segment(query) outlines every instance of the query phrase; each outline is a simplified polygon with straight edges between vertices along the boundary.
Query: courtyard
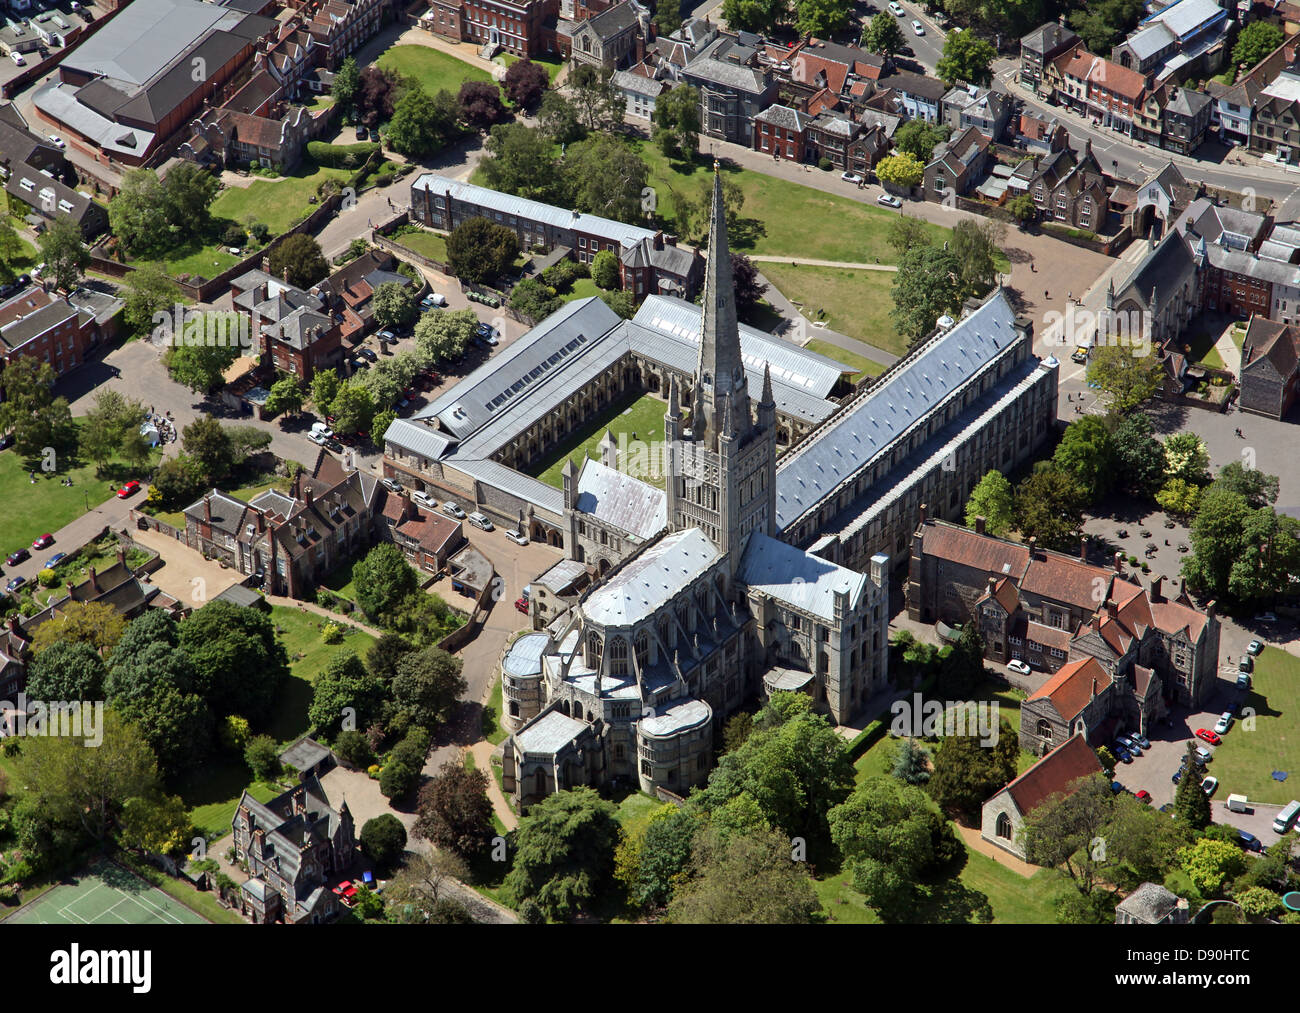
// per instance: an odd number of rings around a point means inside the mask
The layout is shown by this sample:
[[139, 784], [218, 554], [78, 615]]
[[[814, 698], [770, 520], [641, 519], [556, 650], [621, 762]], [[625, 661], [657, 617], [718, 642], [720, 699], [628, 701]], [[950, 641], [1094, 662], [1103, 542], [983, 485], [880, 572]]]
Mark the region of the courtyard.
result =
[[572, 459], [579, 469], [584, 458], [599, 458], [599, 441], [610, 431], [618, 445], [628, 447], [628, 459], [620, 461], [620, 469], [660, 489], [666, 487], [663, 466], [664, 416], [668, 405], [653, 395], [645, 394], [630, 403], [622, 401], [563, 442], [551, 459], [545, 462], [534, 473], [541, 481], [562, 489], [562, 471], [566, 460]]

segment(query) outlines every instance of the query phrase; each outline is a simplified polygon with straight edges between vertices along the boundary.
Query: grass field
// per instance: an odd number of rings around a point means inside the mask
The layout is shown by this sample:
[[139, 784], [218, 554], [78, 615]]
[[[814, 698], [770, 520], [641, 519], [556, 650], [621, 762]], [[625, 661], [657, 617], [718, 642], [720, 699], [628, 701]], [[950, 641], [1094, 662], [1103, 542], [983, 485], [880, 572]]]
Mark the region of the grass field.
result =
[[[556, 78], [564, 64], [561, 59], [554, 57], [533, 57], [531, 61], [544, 67], [547, 71], [550, 85], [553, 86]], [[522, 58], [511, 54], [502, 54], [493, 61], [508, 68]]]
[[495, 681], [492, 693], [482, 715], [482, 729], [484, 736], [488, 742], [495, 746], [503, 742], [509, 733], [502, 726], [503, 693], [501, 680], [499, 676]]
[[[294, 172], [284, 179], [276, 181], [256, 180], [246, 187], [231, 186], [222, 191], [213, 202], [211, 212], [214, 219], [229, 219], [240, 224], [250, 215], [267, 226], [273, 236], [282, 233], [315, 207], [307, 199], [315, 195], [319, 184], [327, 179], [344, 180], [351, 174], [347, 170], [325, 168], [305, 159]], [[237, 258], [231, 257], [232, 264]]]
[[379, 67], [416, 78], [428, 94], [432, 95], [441, 90], [446, 90], [455, 95], [464, 81], [492, 81], [488, 73], [453, 56], [431, 48], [417, 45], [399, 45], [389, 49], [376, 61]]
[[39, 250], [29, 242], [21, 236], [16, 236], [20, 252], [10, 260], [4, 263], [0, 263], [0, 281], [9, 281], [23, 273], [30, 273], [30, 269], [39, 261]]
[[191, 774], [178, 785], [178, 793], [189, 809], [190, 818], [197, 830], [210, 840], [220, 839], [231, 832], [231, 823], [242, 792], [246, 789], [259, 801], [267, 802], [282, 792], [277, 786], [254, 781], [250, 783], [250, 771], [241, 758], [228, 758], [218, 755], [204, 764], [202, 769]]
[[577, 278], [567, 291], [557, 293], [566, 303], [588, 297], [600, 297], [602, 292], [590, 278]]
[[[1213, 773], [1221, 782], [1218, 798], [1226, 798], [1228, 793], [1244, 794], [1252, 801], [1283, 804], [1300, 795], [1300, 660], [1278, 648], [1269, 646], [1256, 658], [1251, 690], [1243, 704], [1243, 716], [1251, 708], [1255, 713], [1253, 730], [1248, 716], [1237, 721], [1223, 738], [1223, 744], [1214, 750]], [[1289, 779], [1281, 783], [1272, 778], [1272, 771], [1286, 771]]]
[[178, 924], [205, 924], [205, 919], [134, 874], [112, 863], [99, 862], [68, 882], [61, 883], [6, 919], [6, 924], [51, 924], [79, 926], [89, 924], [173, 925]]
[[896, 329], [890, 315], [893, 308], [892, 289], [895, 273], [887, 272], [804, 266], [766, 262], [759, 265], [763, 275], [789, 299], [800, 306], [803, 315], [813, 322], [823, 321], [833, 330], [898, 355], [906, 354], [908, 342]]
[[621, 826], [630, 820], [643, 816], [659, 808], [662, 804], [654, 797], [638, 792], [634, 792], [629, 794], [619, 802], [615, 817]]
[[664, 488], [664, 477], [660, 472], [662, 462], [660, 450], [664, 436], [663, 417], [666, 411], [666, 403], [651, 395], [644, 395], [630, 403], [623, 402], [606, 411], [568, 440], [551, 460], [535, 473], [541, 480], [558, 488], [562, 486], [562, 471], [565, 459], [572, 459], [580, 468], [583, 457], [598, 458], [598, 443], [609, 430], [617, 442], [622, 433], [627, 433], [628, 461], [620, 461], [620, 470], [626, 471], [658, 488]]
[[811, 339], [804, 347], [808, 350], [835, 360], [856, 371], [855, 381], [863, 375], [877, 376], [887, 368], [885, 364], [876, 361], [818, 339]]
[[441, 263], [447, 263], [447, 255], [446, 236], [440, 233], [427, 231], [406, 233], [392, 237], [394, 241], [419, 254]]
[[281, 606], [273, 606], [272, 619], [289, 656], [291, 676], [281, 688], [267, 732], [281, 742], [287, 742], [306, 732], [309, 724], [307, 715], [312, 699], [312, 687], [317, 676], [335, 655], [343, 651], [351, 651], [363, 659], [376, 640], [370, 635], [353, 627], [340, 617], [345, 636], [342, 644], [328, 645], [321, 642], [321, 631], [326, 619], [314, 613]]

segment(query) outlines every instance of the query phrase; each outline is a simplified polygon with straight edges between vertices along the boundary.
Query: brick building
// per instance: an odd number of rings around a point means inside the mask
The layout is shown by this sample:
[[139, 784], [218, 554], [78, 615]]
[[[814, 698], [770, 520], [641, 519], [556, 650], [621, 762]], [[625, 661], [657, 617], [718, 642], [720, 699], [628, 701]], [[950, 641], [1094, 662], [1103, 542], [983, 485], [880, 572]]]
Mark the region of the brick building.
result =
[[1285, 324], [1256, 315], [1251, 318], [1243, 345], [1239, 380], [1241, 389], [1238, 406], [1243, 410], [1281, 419], [1290, 416], [1300, 392], [1300, 326]]

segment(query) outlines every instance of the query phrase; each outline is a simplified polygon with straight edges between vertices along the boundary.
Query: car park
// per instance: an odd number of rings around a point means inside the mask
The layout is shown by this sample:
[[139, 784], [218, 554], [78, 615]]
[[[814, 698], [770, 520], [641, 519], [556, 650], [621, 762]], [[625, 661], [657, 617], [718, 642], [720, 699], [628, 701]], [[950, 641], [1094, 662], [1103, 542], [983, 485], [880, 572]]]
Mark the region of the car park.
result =
[[1195, 731], [1196, 737], [1215, 746], [1221, 745], [1222, 740], [1219, 735], [1208, 729], [1204, 728], [1200, 728]]
[[879, 205], [896, 209], [902, 208], [902, 202], [898, 197], [888, 194], [882, 194], [876, 198], [876, 203]]
[[1214, 730], [1216, 734], [1221, 735], [1226, 734], [1232, 724], [1233, 718], [1233, 714], [1226, 710], [1219, 718], [1215, 726]]
[[1218, 778], [1211, 776], [1204, 779], [1201, 783], [1201, 787], [1207, 796], [1213, 796], [1219, 785]]
[[922, 24], [919, 20], [913, 19], [911, 23], [911, 27], [915, 35], [919, 37], [925, 36], [925, 30]]
[[1006, 664], [1008, 669], [1018, 674], [1026, 676], [1031, 674], [1031, 668], [1027, 663], [1019, 659], [1014, 659]]
[[1247, 653], [1252, 656], [1257, 656], [1262, 652], [1264, 645], [1260, 640], [1256, 639], [1250, 642], [1247, 647]]
[[455, 503], [456, 502], [449, 501], [442, 503], [442, 511], [450, 516], [462, 520], [466, 518], [466, 512]]
[[25, 548], [20, 548], [9, 555], [6, 560], [6, 565], [11, 566], [17, 565], [30, 558], [30, 552]]
[[859, 185], [864, 182], [863, 177], [856, 173], [847, 171], [841, 174], [841, 180], [852, 184]]
[[521, 546], [525, 546], [529, 544], [529, 539], [517, 529], [509, 529], [505, 531], [505, 536], [513, 542]]

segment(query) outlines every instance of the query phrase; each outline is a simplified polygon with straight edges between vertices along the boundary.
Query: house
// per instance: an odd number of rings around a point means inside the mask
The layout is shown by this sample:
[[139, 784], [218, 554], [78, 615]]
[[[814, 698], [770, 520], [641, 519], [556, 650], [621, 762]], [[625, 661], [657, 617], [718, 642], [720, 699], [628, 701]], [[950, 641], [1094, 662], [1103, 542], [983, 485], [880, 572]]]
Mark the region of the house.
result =
[[[60, 378], [82, 365], [105, 338], [111, 336], [105, 321], [91, 308], [82, 308], [69, 299], [34, 286], [28, 287], [0, 303], [0, 369], [19, 356], [31, 356], [49, 363]], [[112, 299], [105, 309], [110, 320], [122, 306], [121, 300]]]
[[313, 777], [320, 777], [334, 767], [336, 762], [332, 750], [307, 736], [302, 736], [283, 751], [278, 758], [285, 769], [297, 772], [299, 781], [303, 782]]
[[278, 102], [268, 111], [269, 115], [253, 114], [225, 108], [209, 111], [191, 124], [192, 139], [178, 151], [181, 156], [220, 167], [244, 167], [254, 164], [275, 168], [284, 173], [292, 172], [299, 162], [313, 131], [314, 119], [305, 107]]
[[1156, 925], [1161, 924], [1185, 924], [1189, 923], [1190, 907], [1188, 901], [1167, 890], [1163, 885], [1145, 881], [1116, 907], [1116, 924]]
[[824, 89], [836, 96], [849, 97], [855, 85], [879, 81], [886, 71], [888, 64], [883, 57], [867, 52], [856, 46], [848, 46], [812, 38], [797, 48], [793, 55], [785, 57], [790, 67], [788, 73], [791, 83], [796, 89], [815, 92]]
[[[1097, 231], [1105, 231], [1109, 201], [1107, 181], [1092, 151], [1091, 142], [1086, 142], [1081, 154], [1066, 146], [1046, 156], [1030, 160], [1032, 170], [1022, 174], [1019, 166], [1012, 179], [1024, 179], [1024, 189], [1029, 195], [1042, 218], [1075, 227]], [[1020, 189], [1019, 185], [1009, 185], [1009, 189]]]
[[773, 104], [754, 117], [753, 145], [754, 150], [773, 155], [774, 160], [784, 159], [801, 163], [805, 161], [806, 131], [815, 118], [788, 106]]
[[1069, 146], [1069, 136], [1067, 128], [1054, 117], [1043, 118], [1027, 113], [1020, 115], [1015, 128], [1016, 136], [1026, 149], [1035, 153], [1050, 153], [1061, 150]]
[[1210, 96], [1205, 93], [1171, 85], [1162, 89], [1167, 96], [1163, 112], [1161, 146], [1168, 150], [1189, 156], [1202, 144], [1209, 128], [1214, 103]]
[[3, 628], [0, 628], [0, 700], [14, 701], [26, 685], [27, 664], [30, 656], [30, 638], [24, 634], [20, 625], [20, 615], [14, 612], [5, 617]]
[[321, 298], [329, 315], [339, 323], [340, 339], [347, 345], [355, 346], [374, 328], [373, 309], [373, 295], [381, 285], [391, 283], [407, 288], [416, 286], [416, 282], [396, 270], [398, 263], [393, 255], [381, 250], [372, 249], [339, 268], [313, 289]]
[[319, 370], [337, 368], [342, 360], [341, 329], [329, 312], [325, 302], [319, 295], [302, 291], [255, 269], [232, 280], [233, 306], [249, 315], [249, 331], [259, 350], [261, 368], [274, 374], [289, 373], [308, 383]]
[[1286, 419], [1294, 408], [1300, 388], [1300, 326], [1278, 322], [1259, 315], [1253, 315], [1248, 326], [1241, 355], [1239, 408], [1278, 419]]
[[882, 79], [879, 83], [882, 88], [887, 88], [893, 91], [900, 113], [907, 119], [920, 119], [929, 123], [939, 123], [943, 120], [942, 102], [949, 89], [938, 79], [905, 71], [899, 71]]
[[1021, 39], [1021, 53], [1019, 78], [1022, 85], [1043, 97], [1050, 98], [1050, 93], [1043, 94], [1044, 68], [1080, 41], [1076, 33], [1065, 25], [1065, 15], [1059, 21], [1045, 23]]
[[807, 136], [807, 156], [809, 161], [819, 161], [824, 158], [828, 159], [836, 169], [845, 170], [853, 166], [863, 172], [872, 165], [878, 157], [875, 145], [864, 146], [855, 144], [863, 129], [862, 125], [847, 115], [839, 113], [823, 112], [808, 125]]
[[1117, 183], [1110, 193], [1111, 206], [1121, 215], [1123, 225], [1129, 228], [1136, 237], [1159, 236], [1199, 197], [1205, 193], [1204, 184], [1191, 185], [1172, 161], [1167, 161], [1164, 165], [1138, 184]]
[[1225, 85], [1212, 77], [1204, 83], [1204, 90], [1212, 99], [1211, 127], [1218, 130], [1221, 138], [1226, 143], [1249, 145], [1251, 138], [1251, 123], [1254, 106], [1264, 88], [1271, 84], [1297, 56], [1297, 43], [1293, 37], [1288, 37], [1284, 42], [1231, 85]]
[[1300, 68], [1289, 67], [1261, 90], [1254, 103], [1250, 123], [1251, 137], [1249, 146], [1252, 151], [1285, 164], [1297, 164], [1300, 160]]
[[1052, 799], [1074, 793], [1081, 781], [1103, 773], [1100, 761], [1081, 735], [1076, 735], [1045, 756], [983, 804], [981, 820], [981, 838], [1021, 858], [1025, 859], [1025, 846], [1022, 833], [1025, 821], [1038, 807]]
[[350, 867], [355, 859], [356, 835], [352, 817], [345, 800], [335, 808], [315, 774], [267, 803], [258, 802], [249, 792], [242, 792], [232, 823], [235, 855], [247, 864], [250, 878], [241, 885], [238, 896], [239, 911], [257, 924], [323, 923], [339, 913], [339, 900], [327, 887], [327, 880]]
[[466, 544], [461, 522], [438, 512], [423, 510], [404, 497], [388, 495], [380, 518], [387, 528], [389, 539], [403, 551], [411, 565], [422, 571], [437, 573], [445, 569], [450, 558]]
[[1204, 308], [1242, 316], [1260, 315], [1289, 323], [1297, 313], [1297, 303], [1300, 299], [1300, 268], [1292, 262], [1297, 248], [1292, 244], [1271, 240], [1274, 235], [1286, 236], [1287, 232], [1274, 226], [1271, 217], [1230, 207], [1218, 207], [1207, 198], [1198, 198], [1184, 213], [1175, 226], [1187, 239], [1201, 275], [1201, 300]]
[[635, 0], [623, 0], [609, 8], [560, 32], [559, 38], [561, 49], [567, 51], [574, 63], [587, 65], [607, 70], [619, 69], [640, 62], [644, 56], [646, 41], [652, 37], [653, 30], [650, 11]]
[[994, 142], [1002, 140], [1011, 117], [1012, 103], [1007, 95], [973, 85], [958, 84], [943, 96], [942, 103], [943, 122], [956, 134], [972, 126]]
[[107, 209], [89, 194], [66, 185], [56, 174], [53, 167], [38, 168], [24, 161], [16, 161], [9, 164], [5, 190], [10, 197], [25, 204], [44, 219], [51, 222], [64, 217], [71, 219], [81, 231], [83, 238], [89, 241], [108, 231], [109, 225]]
[[741, 44], [731, 36], [721, 35], [703, 50], [700, 55], [682, 70], [682, 80], [699, 90], [701, 103], [701, 132], [707, 136], [723, 139], [749, 147], [753, 146], [754, 118], [770, 105], [775, 95], [776, 80], [770, 71], [758, 65], [756, 50]]
[[974, 127], [970, 127], [935, 147], [932, 159], [924, 168], [924, 190], [927, 200], [942, 201], [949, 194], [963, 195], [970, 191], [983, 177], [988, 167], [990, 139]]
[[643, 239], [623, 248], [619, 256], [620, 278], [623, 289], [635, 294], [638, 301], [651, 294], [670, 295], [685, 299], [693, 298], [702, 283], [704, 259], [697, 250], [679, 246], [660, 233]]
[[624, 95], [626, 102], [626, 116], [648, 121], [653, 119], [658, 97], [671, 86], [656, 78], [654, 69], [647, 63], [640, 63], [627, 70], [618, 70], [611, 76], [611, 84]]
[[373, 36], [388, 19], [396, 5], [392, 0], [321, 0], [312, 6], [312, 12], [306, 27], [319, 46], [323, 48], [324, 56], [319, 61], [327, 70], [336, 71], [345, 58], [352, 54]]
[[1215, 690], [1218, 664], [1219, 627], [1212, 602], [1202, 613], [1183, 592], [1171, 598], [1157, 577], [1146, 590], [1124, 574], [1120, 556], [1110, 568], [1088, 562], [1086, 540], [1077, 557], [1038, 548], [1032, 539], [1023, 544], [985, 534], [979, 518], [974, 529], [924, 518], [913, 536], [906, 597], [909, 617], [916, 621], [957, 626], [976, 621], [985, 640], [986, 657], [1004, 663], [1016, 659], [1052, 673], [1083, 657], [1095, 658], [1112, 678], [1134, 679], [1134, 669], [1149, 669], [1159, 678], [1168, 698], [1182, 703], [1199, 703]]
[[1064, 88], [1055, 96], [1071, 108], [1126, 134], [1131, 133], [1135, 113], [1140, 107], [1148, 86], [1148, 77], [1142, 73], [1093, 55], [1080, 46], [1059, 57], [1053, 65], [1059, 72]]

